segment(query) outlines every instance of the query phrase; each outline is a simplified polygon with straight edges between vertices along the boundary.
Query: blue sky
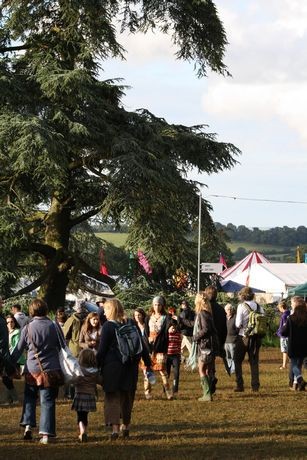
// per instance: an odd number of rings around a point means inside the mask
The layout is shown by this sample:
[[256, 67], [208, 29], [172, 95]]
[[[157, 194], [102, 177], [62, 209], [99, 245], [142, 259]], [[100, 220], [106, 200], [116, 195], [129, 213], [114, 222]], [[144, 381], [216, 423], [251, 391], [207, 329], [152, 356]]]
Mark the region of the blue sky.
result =
[[307, 142], [307, 54], [305, 50], [307, 41], [307, 2], [296, 0], [216, 0], [216, 5], [225, 27], [229, 43], [224, 57], [233, 78], [225, 78], [209, 72], [207, 78], [197, 79], [192, 64], [176, 60], [174, 54], [175, 50], [167, 36], [161, 34], [129, 35], [121, 36], [120, 41], [127, 50], [126, 61], [116, 60], [105, 62], [103, 78], [124, 78], [124, 84], [130, 86], [123, 101], [128, 111], [144, 107], [171, 123], [196, 124], [209, 124], [208, 132], [217, 132], [218, 140], [233, 143], [241, 150], [240, 164], [231, 170], [209, 176], [193, 176], [208, 186], [203, 188], [203, 194], [211, 203], [214, 209], [212, 216], [217, 222], [256, 227], [291, 226], [307, 225], [307, 204], [278, 203], [236, 200], [212, 197], [211, 195], [222, 195], [258, 199], [294, 201], [307, 201], [306, 158]]

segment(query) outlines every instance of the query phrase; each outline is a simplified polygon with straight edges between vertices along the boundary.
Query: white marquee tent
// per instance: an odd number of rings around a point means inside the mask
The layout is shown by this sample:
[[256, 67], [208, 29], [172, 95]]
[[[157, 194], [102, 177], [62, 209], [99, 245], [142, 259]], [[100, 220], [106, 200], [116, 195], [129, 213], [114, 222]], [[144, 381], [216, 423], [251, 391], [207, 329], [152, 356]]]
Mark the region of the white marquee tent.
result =
[[255, 264], [251, 264], [248, 270], [248, 274], [244, 271], [230, 278], [227, 278], [222, 281], [222, 286], [231, 281], [234, 285], [241, 286], [249, 285], [255, 292], [263, 292], [272, 294], [276, 297], [284, 297], [287, 295], [288, 289], [307, 282], [307, 264], [303, 263], [257, 263]]

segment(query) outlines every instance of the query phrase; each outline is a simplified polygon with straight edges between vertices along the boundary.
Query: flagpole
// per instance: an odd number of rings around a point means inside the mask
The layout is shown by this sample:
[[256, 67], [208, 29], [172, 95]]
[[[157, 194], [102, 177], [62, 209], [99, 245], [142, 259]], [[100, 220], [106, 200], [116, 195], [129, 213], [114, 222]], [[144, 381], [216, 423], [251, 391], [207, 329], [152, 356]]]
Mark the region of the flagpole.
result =
[[197, 272], [197, 292], [201, 291], [200, 290], [200, 264], [201, 264], [200, 260], [200, 256], [201, 238], [201, 214], [202, 196], [201, 191], [199, 191], [199, 210], [198, 229], [198, 253]]

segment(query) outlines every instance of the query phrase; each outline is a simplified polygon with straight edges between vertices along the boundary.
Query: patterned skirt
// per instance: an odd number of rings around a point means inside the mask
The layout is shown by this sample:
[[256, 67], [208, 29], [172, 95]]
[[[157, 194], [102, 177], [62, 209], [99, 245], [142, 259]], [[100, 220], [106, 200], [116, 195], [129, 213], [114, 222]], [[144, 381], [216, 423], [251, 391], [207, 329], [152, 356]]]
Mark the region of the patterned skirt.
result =
[[165, 371], [166, 369], [167, 354], [165, 353], [152, 353], [151, 356], [152, 365], [152, 369], [155, 371]]
[[96, 410], [96, 399], [95, 395], [93, 395], [82, 393], [77, 393], [74, 398], [71, 409], [74, 410], [78, 411], [91, 412], [95, 412]]

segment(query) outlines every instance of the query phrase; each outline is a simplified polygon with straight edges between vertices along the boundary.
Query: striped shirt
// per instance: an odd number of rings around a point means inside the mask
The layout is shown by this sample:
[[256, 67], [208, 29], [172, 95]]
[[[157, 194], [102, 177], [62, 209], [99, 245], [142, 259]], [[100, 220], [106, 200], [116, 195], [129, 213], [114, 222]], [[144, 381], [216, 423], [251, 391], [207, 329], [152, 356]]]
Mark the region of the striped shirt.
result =
[[181, 343], [182, 339], [181, 334], [180, 332], [173, 332], [175, 333], [168, 332], [168, 347], [167, 354], [170, 355], [180, 355], [181, 353]]

